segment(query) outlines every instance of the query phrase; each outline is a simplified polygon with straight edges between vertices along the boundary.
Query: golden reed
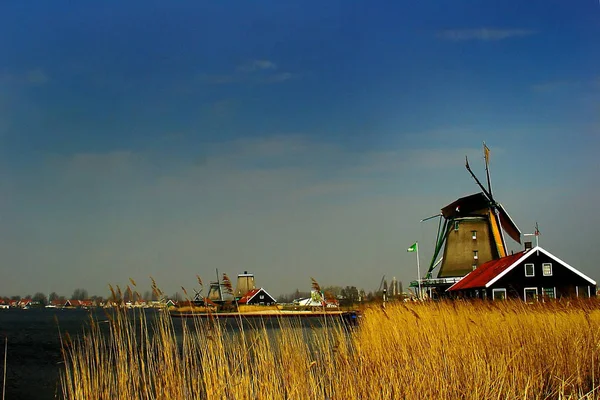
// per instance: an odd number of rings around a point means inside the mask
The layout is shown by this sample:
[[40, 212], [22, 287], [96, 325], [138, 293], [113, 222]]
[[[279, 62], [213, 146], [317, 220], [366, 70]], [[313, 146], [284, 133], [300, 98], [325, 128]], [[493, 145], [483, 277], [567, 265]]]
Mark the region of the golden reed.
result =
[[281, 321], [282, 329], [268, 329], [264, 326], [234, 334], [210, 320], [189, 319], [184, 322], [182, 332], [175, 330], [170, 316], [166, 312], [150, 323], [140, 312], [133, 319], [130, 312], [115, 310], [103, 328], [95, 322], [79, 339], [64, 341], [65, 369], [61, 378], [64, 399], [434, 399], [563, 399], [600, 398], [600, 311], [596, 300], [525, 304], [521, 302], [471, 302], [389, 303], [386, 308], [378, 307], [365, 308], [360, 327], [347, 330], [342, 326], [327, 323], [325, 328], [301, 328], [297, 322]]

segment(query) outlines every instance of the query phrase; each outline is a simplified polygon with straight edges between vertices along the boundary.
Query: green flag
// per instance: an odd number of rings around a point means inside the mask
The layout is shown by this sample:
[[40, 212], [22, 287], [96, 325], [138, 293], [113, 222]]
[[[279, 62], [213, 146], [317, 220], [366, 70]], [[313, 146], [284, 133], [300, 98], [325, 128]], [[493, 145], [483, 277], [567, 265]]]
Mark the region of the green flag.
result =
[[406, 250], [409, 252], [416, 252], [418, 248], [418, 245], [416, 241], [415, 243]]

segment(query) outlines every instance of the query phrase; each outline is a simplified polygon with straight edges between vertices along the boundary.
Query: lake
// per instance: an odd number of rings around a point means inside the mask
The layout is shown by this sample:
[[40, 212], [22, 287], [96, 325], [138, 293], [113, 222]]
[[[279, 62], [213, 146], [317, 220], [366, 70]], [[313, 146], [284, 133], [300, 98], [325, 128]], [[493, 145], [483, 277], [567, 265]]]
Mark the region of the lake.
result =
[[[59, 381], [59, 371], [63, 368], [59, 330], [63, 336], [67, 331], [73, 338], [81, 334], [83, 329], [88, 324], [91, 314], [99, 321], [107, 320], [105, 311], [101, 309], [92, 312], [84, 310], [70, 309], [34, 309], [29, 310], [13, 309], [6, 309], [0, 310], [0, 338], [2, 346], [0, 364], [0, 370], [4, 373], [3, 363], [4, 357], [4, 339], [8, 338], [6, 385], [6, 399], [34, 399], [38, 400], [62, 398], [62, 393]], [[299, 325], [306, 327], [314, 328], [320, 326], [321, 318], [303, 318]], [[234, 334], [238, 331], [238, 320], [228, 320], [223, 322], [230, 332]], [[278, 322], [274, 319], [267, 319], [264, 324], [270, 329], [278, 329]], [[181, 332], [181, 325], [187, 320], [175, 318], [174, 323], [176, 333]], [[144, 310], [149, 322], [157, 315], [158, 311], [151, 309]], [[253, 327], [251, 321], [248, 325], [245, 329]], [[100, 324], [107, 327], [109, 324]]]

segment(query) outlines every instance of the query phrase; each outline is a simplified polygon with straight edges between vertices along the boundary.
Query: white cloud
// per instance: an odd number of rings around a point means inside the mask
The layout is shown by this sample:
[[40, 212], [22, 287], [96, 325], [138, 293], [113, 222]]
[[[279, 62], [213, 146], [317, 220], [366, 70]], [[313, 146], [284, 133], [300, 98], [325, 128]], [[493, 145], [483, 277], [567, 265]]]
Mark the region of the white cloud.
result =
[[219, 85], [240, 83], [259, 84], [264, 84], [281, 83], [292, 79], [299, 78], [299, 74], [286, 71], [279, 71], [277, 64], [269, 60], [252, 60], [237, 67], [234, 72], [226, 74], [200, 74], [197, 79], [204, 84]]
[[40, 86], [46, 84], [50, 80], [48, 75], [43, 69], [39, 68], [34, 69], [21, 72], [12, 72], [7, 70], [0, 72], [0, 84], [10, 84], [23, 85]]
[[27, 72], [26, 77], [27, 81], [32, 84], [37, 85], [41, 85], [46, 83], [50, 80], [49, 79], [45, 71], [41, 69], [36, 69]]
[[247, 73], [252, 72], [266, 70], [276, 70], [278, 65], [269, 60], [253, 60], [237, 67], [237, 71]]
[[288, 72], [281, 72], [283, 73], [279, 73], [268, 76], [261, 80], [264, 83], [279, 83], [294, 79], [299, 77], [299, 74], [295, 74]]
[[450, 29], [441, 31], [438, 36], [441, 38], [453, 41], [466, 41], [470, 40], [491, 41], [496, 41], [511, 38], [529, 36], [537, 33], [536, 31], [528, 29], [506, 29], [484, 28], [479, 28], [477, 29]]
[[565, 89], [577, 85], [577, 82], [567, 81], [562, 81], [552, 81], [535, 84], [531, 86], [531, 90], [538, 93], [549, 93]]
[[531, 86], [531, 90], [535, 92], [542, 93], [550, 93], [570, 89], [580, 89], [587, 90], [591, 88], [600, 88], [600, 78], [593, 78], [595, 79], [579, 80], [567, 80], [569, 79], [551, 81], [538, 83]]

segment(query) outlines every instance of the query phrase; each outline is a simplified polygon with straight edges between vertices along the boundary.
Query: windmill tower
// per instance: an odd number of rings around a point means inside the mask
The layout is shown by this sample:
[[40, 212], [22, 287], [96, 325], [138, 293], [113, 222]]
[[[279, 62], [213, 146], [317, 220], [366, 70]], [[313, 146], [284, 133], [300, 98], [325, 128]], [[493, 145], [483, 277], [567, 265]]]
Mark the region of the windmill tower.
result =
[[[430, 218], [439, 217], [438, 234], [434, 254], [425, 279], [431, 279], [433, 270], [440, 264], [437, 278], [453, 278], [462, 277], [484, 263], [507, 255], [505, 233], [516, 242], [521, 243], [521, 232], [504, 208], [493, 196], [489, 170], [489, 148], [483, 143], [486, 168], [487, 188], [483, 186], [471, 169], [466, 158], [466, 168], [480, 188], [481, 192], [460, 198], [442, 209], [440, 214]], [[438, 259], [439, 253], [443, 250], [443, 256]]]
[[256, 288], [255, 285], [254, 275], [250, 273], [250, 274], [246, 271], [245, 270], [243, 274], [238, 274], [236, 286], [234, 293], [235, 298], [238, 299], [242, 297], [247, 293], [252, 290]]

